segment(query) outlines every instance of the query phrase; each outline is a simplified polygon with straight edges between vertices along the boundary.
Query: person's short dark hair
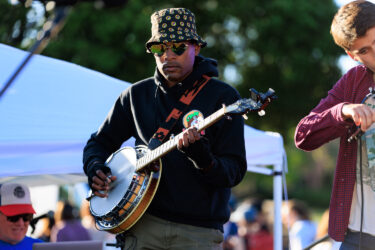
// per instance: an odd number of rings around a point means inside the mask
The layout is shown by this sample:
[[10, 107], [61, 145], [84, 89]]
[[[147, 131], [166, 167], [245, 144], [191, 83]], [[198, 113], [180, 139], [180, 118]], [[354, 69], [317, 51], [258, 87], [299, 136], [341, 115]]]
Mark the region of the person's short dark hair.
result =
[[252, 205], [251, 207], [244, 212], [244, 216], [245, 220], [249, 223], [252, 223], [256, 221], [256, 218], [259, 212], [255, 207], [255, 206]]
[[62, 208], [61, 218], [63, 221], [72, 220], [76, 218], [76, 212], [75, 208], [69, 203], [67, 201], [64, 205], [63, 210]]
[[290, 200], [289, 202], [290, 210], [294, 211], [298, 216], [301, 220], [310, 220], [310, 215], [309, 210], [305, 203], [301, 201], [295, 200]]
[[375, 27], [375, 4], [368, 1], [361, 0], [357, 0], [349, 3], [341, 7], [335, 15], [331, 25], [331, 33], [334, 39], [335, 43], [341, 47], [345, 50], [349, 51], [354, 42], [358, 38], [363, 37], [370, 28]]

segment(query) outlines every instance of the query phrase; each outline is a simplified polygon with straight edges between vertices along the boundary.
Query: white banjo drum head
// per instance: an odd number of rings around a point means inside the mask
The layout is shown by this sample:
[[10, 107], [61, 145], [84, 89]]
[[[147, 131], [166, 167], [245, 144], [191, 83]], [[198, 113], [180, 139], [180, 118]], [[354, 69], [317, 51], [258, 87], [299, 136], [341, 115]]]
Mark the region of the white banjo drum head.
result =
[[112, 175], [117, 177], [116, 181], [112, 182], [110, 185], [110, 189], [108, 193], [108, 197], [103, 198], [96, 196], [92, 197], [90, 201], [90, 209], [92, 214], [99, 217], [103, 216], [107, 214], [115, 208], [120, 202], [124, 196], [130, 185], [135, 171], [137, 159], [136, 150], [130, 147], [124, 147], [117, 151], [107, 160], [106, 165], [111, 169]]

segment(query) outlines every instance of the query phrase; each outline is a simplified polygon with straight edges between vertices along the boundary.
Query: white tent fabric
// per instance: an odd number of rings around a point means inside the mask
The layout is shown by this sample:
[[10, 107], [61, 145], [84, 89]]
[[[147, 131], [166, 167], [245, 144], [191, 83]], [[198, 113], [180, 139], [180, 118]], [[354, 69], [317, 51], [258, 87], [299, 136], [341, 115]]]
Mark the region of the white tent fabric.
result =
[[[29, 185], [65, 184], [85, 180], [82, 176], [82, 150], [91, 133], [98, 128], [121, 91], [128, 87], [129, 83], [119, 80], [89, 69], [67, 62], [35, 54], [0, 100], [0, 183], [16, 179], [21, 180]], [[246, 126], [245, 131], [247, 158], [249, 167], [260, 165], [273, 165], [282, 163], [284, 155], [283, 141], [281, 136], [277, 133], [265, 132]], [[26, 56], [28, 52], [0, 44], [0, 88], [2, 88]], [[127, 145], [134, 145], [133, 141], [129, 141]]]
[[[29, 185], [54, 184], [59, 183], [63, 184], [85, 180], [82, 176], [82, 149], [87, 139], [99, 126], [121, 91], [128, 87], [130, 84], [74, 64], [35, 54], [0, 100], [0, 182], [11, 179], [17, 176], [18, 180], [22, 177]], [[27, 55], [27, 52], [0, 44], [0, 86], [1, 89]], [[32, 176], [38, 175], [37, 179]]]

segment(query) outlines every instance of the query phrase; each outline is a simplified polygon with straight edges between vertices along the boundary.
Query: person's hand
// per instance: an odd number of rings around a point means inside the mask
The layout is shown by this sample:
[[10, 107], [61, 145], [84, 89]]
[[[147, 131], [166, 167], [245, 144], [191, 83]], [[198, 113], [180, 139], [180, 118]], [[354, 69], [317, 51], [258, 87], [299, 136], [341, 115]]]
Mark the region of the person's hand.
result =
[[366, 131], [375, 121], [375, 110], [365, 104], [344, 104], [342, 108], [342, 117], [345, 119], [352, 119], [356, 125], [360, 127], [362, 131]]
[[196, 127], [190, 127], [183, 132], [183, 134], [182, 138], [180, 138], [178, 142], [178, 146], [177, 146], [179, 150], [182, 150], [183, 146], [185, 148], [187, 148], [192, 144], [201, 139], [201, 136]]
[[178, 147], [177, 145], [178, 150], [184, 153], [193, 163], [196, 168], [202, 170], [207, 171], [213, 167], [214, 163], [214, 158], [211, 152], [210, 146], [209, 142], [207, 138], [203, 136], [198, 132], [196, 127], [191, 127], [184, 131], [181, 138], [178, 141]]
[[102, 163], [95, 163], [89, 168], [88, 173], [88, 181], [89, 185], [92, 190], [94, 195], [101, 197], [108, 197], [109, 185], [112, 182], [116, 180], [116, 176], [112, 176], [110, 168], [106, 166]]

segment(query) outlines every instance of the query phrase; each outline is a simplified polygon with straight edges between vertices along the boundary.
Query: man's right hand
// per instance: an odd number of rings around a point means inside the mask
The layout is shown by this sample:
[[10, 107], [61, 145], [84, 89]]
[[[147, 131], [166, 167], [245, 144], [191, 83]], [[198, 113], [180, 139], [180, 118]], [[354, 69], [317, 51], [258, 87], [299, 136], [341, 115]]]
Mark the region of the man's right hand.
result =
[[342, 117], [345, 119], [352, 119], [356, 125], [360, 127], [362, 131], [366, 131], [375, 121], [375, 110], [365, 104], [344, 104], [342, 108]]
[[98, 163], [94, 164], [89, 168], [87, 176], [88, 176], [88, 181], [89, 185], [92, 190], [94, 195], [104, 198], [104, 197], [108, 197], [109, 185], [112, 182], [116, 180], [116, 176], [112, 176], [110, 168], [106, 166], [102, 163]]

